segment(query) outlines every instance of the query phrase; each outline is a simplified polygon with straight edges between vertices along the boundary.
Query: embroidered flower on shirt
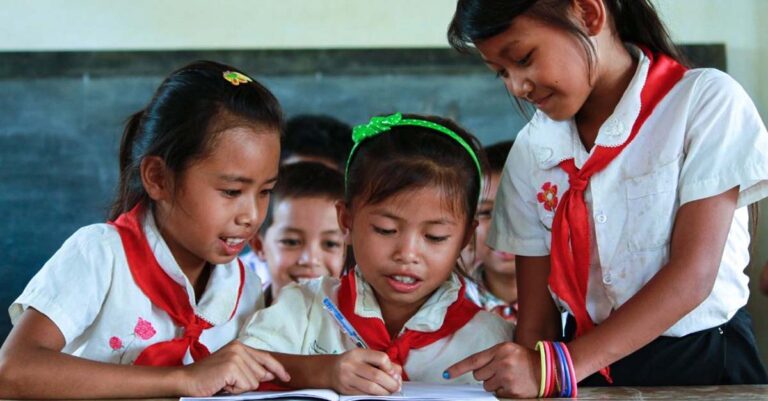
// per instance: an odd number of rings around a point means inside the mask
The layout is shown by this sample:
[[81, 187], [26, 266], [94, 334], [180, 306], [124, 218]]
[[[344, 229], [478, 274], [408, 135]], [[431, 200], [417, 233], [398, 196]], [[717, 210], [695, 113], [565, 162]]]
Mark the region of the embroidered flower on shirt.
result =
[[110, 337], [108, 343], [113, 352], [122, 352], [118, 362], [122, 364], [126, 353], [137, 338], [141, 340], [148, 340], [155, 336], [157, 333], [151, 322], [139, 317], [132, 333], [127, 336], [131, 337], [127, 344], [124, 344], [123, 340], [119, 337], [115, 336]]
[[114, 351], [116, 351], [120, 350], [123, 346], [122, 340], [118, 337], [114, 336], [109, 339], [109, 344], [110, 348]]
[[544, 209], [551, 212], [555, 210], [558, 204], [557, 190], [557, 185], [554, 185], [550, 182], [546, 182], [541, 186], [542, 192], [537, 193], [537, 199], [539, 203], [543, 204]]
[[156, 330], [155, 330], [150, 322], [143, 319], [140, 316], [136, 325], [134, 329], [134, 334], [143, 340], [148, 340], [152, 338], [156, 334]]

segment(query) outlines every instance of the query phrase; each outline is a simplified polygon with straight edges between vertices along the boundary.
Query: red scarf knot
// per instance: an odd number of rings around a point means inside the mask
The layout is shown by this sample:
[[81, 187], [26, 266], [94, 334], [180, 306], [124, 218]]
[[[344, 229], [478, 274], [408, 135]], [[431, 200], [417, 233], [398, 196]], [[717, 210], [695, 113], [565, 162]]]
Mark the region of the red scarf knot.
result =
[[587, 188], [589, 181], [589, 177], [580, 177], [577, 175], [569, 173], [569, 190], [574, 191], [583, 192]]
[[190, 339], [194, 342], [198, 340], [204, 329], [211, 327], [209, 324], [198, 316], [195, 316], [195, 321], [188, 325], [184, 329], [184, 337]]
[[[121, 238], [129, 269], [136, 284], [153, 305], [165, 311], [176, 325], [185, 328], [182, 337], [153, 344], [144, 349], [133, 363], [137, 365], [162, 366], [181, 366], [187, 350], [196, 362], [210, 355], [208, 348], [198, 340], [203, 331], [214, 326], [197, 316], [190, 302], [186, 287], [173, 280], [161, 267], [148, 243], [141, 226], [141, 220], [144, 208], [139, 203], [130, 212], [121, 214], [114, 222], [110, 222], [117, 230]], [[243, 289], [245, 270], [239, 259], [240, 279], [236, 302], [229, 319], [235, 315]]]
[[442, 326], [434, 332], [424, 332], [406, 329], [396, 338], [391, 338], [382, 319], [361, 317], [355, 313], [355, 307], [357, 296], [355, 268], [341, 278], [341, 284], [338, 293], [339, 309], [361, 336], [371, 349], [386, 353], [392, 362], [400, 365], [403, 369], [403, 380], [409, 380], [404, 367], [407, 361], [410, 350], [422, 348], [451, 335], [468, 323], [481, 309], [465, 297], [465, 286], [463, 281], [460, 277], [461, 285], [457, 298], [447, 309]]

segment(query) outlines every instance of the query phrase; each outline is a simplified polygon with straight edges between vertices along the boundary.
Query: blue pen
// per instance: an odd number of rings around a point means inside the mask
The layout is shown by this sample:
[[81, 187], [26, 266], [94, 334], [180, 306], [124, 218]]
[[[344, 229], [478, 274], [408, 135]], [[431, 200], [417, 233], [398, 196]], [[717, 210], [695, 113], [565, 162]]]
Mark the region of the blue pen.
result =
[[348, 320], [344, 316], [328, 297], [323, 298], [323, 306], [331, 315], [342, 330], [356, 345], [359, 348], [368, 349], [367, 345]]

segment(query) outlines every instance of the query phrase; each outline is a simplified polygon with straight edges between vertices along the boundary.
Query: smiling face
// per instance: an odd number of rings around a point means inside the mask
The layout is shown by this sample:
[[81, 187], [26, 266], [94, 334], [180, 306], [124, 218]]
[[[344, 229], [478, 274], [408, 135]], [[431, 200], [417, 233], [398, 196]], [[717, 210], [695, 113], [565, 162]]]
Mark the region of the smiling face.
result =
[[[271, 190], [277, 178], [280, 149], [280, 138], [277, 131], [265, 128], [240, 126], [219, 132], [207, 157], [193, 162], [175, 182], [157, 164], [162, 162], [153, 161], [156, 166], [147, 168], [145, 184], [154, 201], [157, 226], [182, 270], [200, 268], [206, 263], [221, 264], [230, 262], [240, 253], [248, 240], [255, 234], [265, 217]], [[147, 181], [162, 182], [163, 188], [147, 187]], [[157, 174], [164, 175], [164, 179], [153, 179]]]
[[382, 310], [391, 309], [407, 310], [411, 314], [416, 312], [438, 287], [449, 278], [467, 236], [467, 216], [457, 215], [445, 199], [446, 195], [437, 187], [431, 186], [399, 193], [376, 204], [353, 205], [353, 209], [347, 209], [341, 204], [339, 208], [341, 225], [348, 229], [356, 260], [363, 277], [373, 288]]
[[323, 197], [284, 198], [274, 206], [272, 224], [256, 246], [256, 251], [262, 259], [266, 260], [271, 274], [273, 296], [277, 296], [281, 288], [290, 283], [303, 279], [330, 276], [338, 277], [343, 267], [345, 255], [344, 242], [338, 220], [334, 201]]
[[516, 97], [530, 102], [552, 119], [563, 120], [571, 118], [578, 112], [589, 96], [592, 90], [592, 83], [589, 78], [589, 60], [583, 43], [573, 34], [526, 15], [520, 15], [514, 19], [508, 29], [493, 37], [480, 41], [475, 44], [487, 66], [501, 78], [510, 94]]

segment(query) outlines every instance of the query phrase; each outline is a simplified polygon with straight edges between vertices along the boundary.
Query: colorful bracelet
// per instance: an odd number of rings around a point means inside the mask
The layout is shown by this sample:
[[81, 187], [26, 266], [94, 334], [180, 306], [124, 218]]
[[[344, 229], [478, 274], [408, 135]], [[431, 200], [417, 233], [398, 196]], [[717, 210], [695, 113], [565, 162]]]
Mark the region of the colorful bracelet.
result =
[[539, 389], [538, 397], [562, 397], [573, 398], [577, 396], [577, 383], [573, 363], [566, 345], [560, 342], [540, 341], [536, 343], [535, 350], [539, 351], [541, 363], [541, 381]]

